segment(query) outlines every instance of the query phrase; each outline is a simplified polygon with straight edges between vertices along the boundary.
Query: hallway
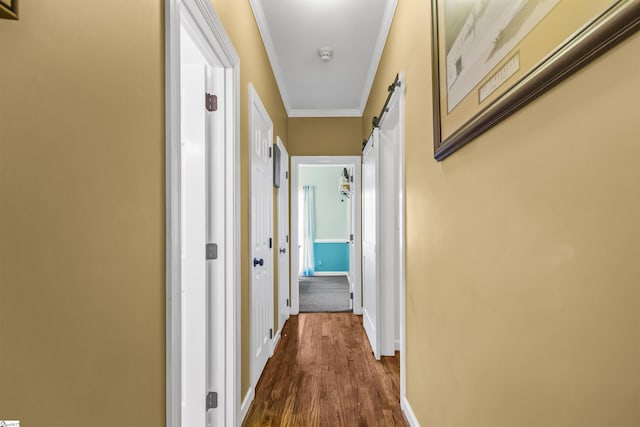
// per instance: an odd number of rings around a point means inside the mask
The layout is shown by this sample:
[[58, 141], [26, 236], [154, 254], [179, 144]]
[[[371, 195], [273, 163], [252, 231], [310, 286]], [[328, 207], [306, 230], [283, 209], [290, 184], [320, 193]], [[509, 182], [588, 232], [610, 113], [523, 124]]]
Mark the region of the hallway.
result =
[[283, 328], [283, 333], [274, 355], [269, 361], [256, 388], [256, 395], [243, 424], [248, 427], [259, 426], [407, 426], [401, 411], [399, 399], [399, 357], [384, 357], [380, 362], [374, 359], [362, 326], [362, 318], [349, 313], [305, 313], [295, 316], [291, 316]]

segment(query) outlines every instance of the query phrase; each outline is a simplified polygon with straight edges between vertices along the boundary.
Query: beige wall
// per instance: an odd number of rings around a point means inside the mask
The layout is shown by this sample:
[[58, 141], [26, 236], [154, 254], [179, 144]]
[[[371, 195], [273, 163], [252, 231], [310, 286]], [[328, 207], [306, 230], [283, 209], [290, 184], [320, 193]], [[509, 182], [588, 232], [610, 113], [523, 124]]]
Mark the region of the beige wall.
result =
[[[0, 380], [0, 415], [34, 425], [56, 425], [54, 419], [65, 425], [114, 425], [125, 419], [128, 425], [163, 425], [165, 409], [164, 200], [164, 101], [163, 7], [157, 2], [147, 1], [128, 6], [126, 14], [117, 8], [69, 1], [55, 6], [23, 4], [20, 22], [0, 21], [0, 57], [11, 59], [3, 63], [0, 115], [0, 236], [0, 324], [13, 326], [0, 329]], [[287, 117], [248, 1], [214, 0], [213, 4], [241, 59], [241, 93], [242, 396], [249, 389], [249, 239], [248, 84], [253, 83], [274, 124], [274, 137], [279, 136], [287, 145]], [[49, 397], [43, 400], [33, 398], [35, 391]]]
[[20, 21], [0, 21], [0, 254], [0, 419], [20, 419], [23, 426], [163, 426], [165, 417], [164, 128], [163, 2], [146, 0], [122, 4], [63, 0], [54, 2], [20, 2]]
[[640, 421], [640, 309], [640, 264], [636, 259], [640, 251], [640, 199], [638, 95], [640, 91], [640, 34], [632, 37], [443, 162], [433, 161], [429, 16], [428, 1], [401, 0], [363, 122], [363, 135], [368, 134], [371, 116], [376, 114], [385, 98], [387, 86], [398, 71], [406, 71], [406, 93], [407, 307], [407, 396], [422, 426], [632, 426]]
[[[249, 122], [249, 82], [253, 84], [274, 124], [274, 143], [276, 137], [280, 136], [284, 145], [288, 146], [286, 111], [282, 102], [258, 28], [252, 13], [249, 1], [227, 0], [213, 0], [212, 3], [226, 30], [240, 58], [241, 86], [241, 154], [241, 280], [242, 284], [241, 303], [241, 354], [241, 400], [244, 398], [250, 386], [250, 355], [249, 280], [249, 150], [248, 132]], [[274, 239], [276, 236], [276, 223], [277, 205], [274, 192]], [[274, 332], [277, 325], [277, 309], [274, 308]], [[276, 259], [274, 251], [274, 270], [278, 270]], [[273, 284], [277, 291], [277, 271]], [[277, 293], [273, 300], [277, 305]]]
[[328, 118], [290, 118], [288, 124], [289, 144], [288, 148], [290, 156], [321, 156], [325, 155], [344, 156], [361, 155], [362, 139], [360, 132], [361, 118], [340, 118], [330, 117]]

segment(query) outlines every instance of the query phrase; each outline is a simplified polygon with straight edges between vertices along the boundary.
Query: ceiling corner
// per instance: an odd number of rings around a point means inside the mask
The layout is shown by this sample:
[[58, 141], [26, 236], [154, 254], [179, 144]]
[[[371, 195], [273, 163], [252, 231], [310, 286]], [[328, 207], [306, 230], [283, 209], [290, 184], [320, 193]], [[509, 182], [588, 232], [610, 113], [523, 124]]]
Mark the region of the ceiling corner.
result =
[[290, 101], [288, 97], [283, 75], [272, 38], [270, 34], [261, 0], [249, 0], [263, 43], [280, 93], [281, 98], [288, 116], [291, 116], [291, 112]]
[[364, 112], [378, 68], [384, 49], [385, 44], [392, 24], [398, 0], [389, 0], [386, 5], [384, 13], [380, 27], [380, 31], [377, 38], [369, 69], [364, 87], [359, 109], [362, 115]]

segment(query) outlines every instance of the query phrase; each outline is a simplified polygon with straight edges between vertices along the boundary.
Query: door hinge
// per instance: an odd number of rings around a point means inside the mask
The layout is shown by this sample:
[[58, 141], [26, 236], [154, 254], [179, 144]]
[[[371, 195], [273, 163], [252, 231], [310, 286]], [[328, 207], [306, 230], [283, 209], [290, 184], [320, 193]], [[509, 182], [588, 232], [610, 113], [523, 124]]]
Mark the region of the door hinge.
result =
[[273, 240], [272, 238], [269, 238], [269, 248], [272, 248]]
[[354, 300], [353, 299], [353, 292], [351, 292], [350, 295], [350, 299]]
[[350, 177], [350, 182], [354, 183], [352, 182], [354, 182], [354, 178], [352, 174]]
[[206, 260], [214, 260], [218, 258], [218, 251], [217, 244], [213, 243], [208, 243], [210, 244], [206, 244]]
[[287, 234], [285, 238], [286, 242], [287, 244], [289, 241], [289, 237]]
[[286, 300], [286, 306], [289, 307], [290, 307], [290, 302], [288, 297]]
[[270, 159], [272, 156], [272, 147], [269, 147], [268, 150], [268, 155]]
[[285, 179], [288, 179], [288, 171], [285, 171]]
[[269, 330], [269, 338], [272, 339], [273, 339], [273, 330], [271, 327]]
[[208, 392], [206, 398], [206, 410], [218, 408], [218, 393], [216, 392]]
[[216, 95], [205, 93], [205, 106], [207, 111], [212, 112], [217, 111], [218, 106], [217, 97]]
[[350, 241], [352, 241], [353, 243], [354, 239], [354, 234], [350, 234]]

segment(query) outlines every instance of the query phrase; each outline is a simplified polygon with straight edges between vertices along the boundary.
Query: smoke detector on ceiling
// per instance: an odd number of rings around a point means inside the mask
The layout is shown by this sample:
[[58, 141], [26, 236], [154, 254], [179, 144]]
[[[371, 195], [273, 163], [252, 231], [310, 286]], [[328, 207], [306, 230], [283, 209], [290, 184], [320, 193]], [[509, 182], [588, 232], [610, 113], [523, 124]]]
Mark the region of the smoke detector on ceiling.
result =
[[331, 60], [333, 53], [333, 49], [330, 47], [321, 47], [323, 48], [319, 48], [317, 52], [319, 56], [323, 62], [327, 62]]

